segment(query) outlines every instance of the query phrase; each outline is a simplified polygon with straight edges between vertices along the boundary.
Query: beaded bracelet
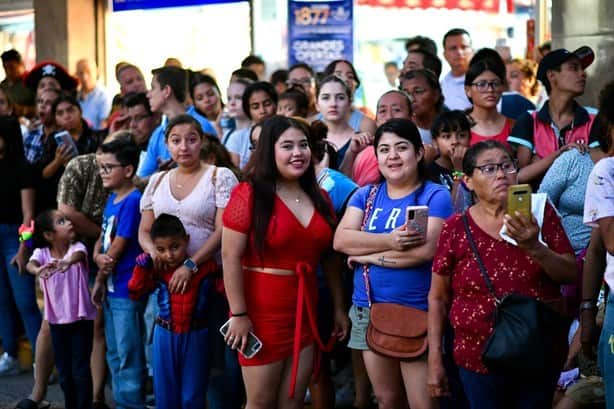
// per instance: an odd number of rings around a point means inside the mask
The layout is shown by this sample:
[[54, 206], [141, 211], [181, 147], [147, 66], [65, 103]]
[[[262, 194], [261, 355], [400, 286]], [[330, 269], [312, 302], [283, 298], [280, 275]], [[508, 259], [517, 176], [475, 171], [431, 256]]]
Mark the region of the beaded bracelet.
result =
[[464, 175], [465, 174], [461, 171], [456, 171], [456, 170], [452, 172], [453, 179], [456, 181], [460, 181]]

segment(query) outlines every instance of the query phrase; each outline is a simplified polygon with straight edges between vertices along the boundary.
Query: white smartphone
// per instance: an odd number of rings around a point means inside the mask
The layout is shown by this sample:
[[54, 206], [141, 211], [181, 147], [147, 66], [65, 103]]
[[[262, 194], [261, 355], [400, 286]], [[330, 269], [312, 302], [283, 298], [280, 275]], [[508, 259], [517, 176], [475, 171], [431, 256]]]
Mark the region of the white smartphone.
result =
[[423, 206], [408, 206], [406, 209], [406, 224], [407, 228], [415, 230], [420, 233], [426, 238], [427, 229], [428, 225], [428, 206], [421, 205]]
[[63, 145], [67, 145], [72, 156], [78, 155], [78, 150], [76, 145], [74, 141], [68, 131], [61, 131], [54, 134], [54, 138], [58, 146]]
[[[248, 338], [246, 347], [242, 352], [239, 348], [239, 351], [245, 358], [250, 359], [258, 353], [262, 347], [262, 343], [251, 330], [248, 334]], [[225, 323], [223, 325], [220, 329], [220, 333], [225, 337], [229, 327], [230, 322], [232, 318]]]

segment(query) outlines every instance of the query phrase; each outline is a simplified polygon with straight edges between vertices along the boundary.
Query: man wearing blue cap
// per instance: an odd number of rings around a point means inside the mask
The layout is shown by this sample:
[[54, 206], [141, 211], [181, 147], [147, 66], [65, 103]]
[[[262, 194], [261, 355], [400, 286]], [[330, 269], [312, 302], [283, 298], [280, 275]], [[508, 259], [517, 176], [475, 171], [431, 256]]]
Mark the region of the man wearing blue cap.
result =
[[584, 149], [599, 145], [591, 135], [592, 125], [597, 112], [594, 108], [583, 107], [574, 100], [584, 93], [587, 78], [585, 70], [594, 60], [594, 53], [590, 47], [584, 46], [572, 52], [565, 49], [558, 49], [551, 52], [542, 59], [538, 67], [537, 78], [544, 86], [550, 98], [540, 110], [525, 113], [518, 120], [507, 140], [514, 149], [521, 169], [519, 173], [519, 183], [538, 183], [555, 159], [563, 152], [571, 148]]

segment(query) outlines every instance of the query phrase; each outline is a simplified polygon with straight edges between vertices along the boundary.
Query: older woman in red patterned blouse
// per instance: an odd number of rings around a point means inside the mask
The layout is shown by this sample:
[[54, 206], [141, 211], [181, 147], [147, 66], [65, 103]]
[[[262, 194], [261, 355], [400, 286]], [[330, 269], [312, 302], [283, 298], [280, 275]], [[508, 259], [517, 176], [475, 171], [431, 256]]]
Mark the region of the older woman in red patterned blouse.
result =
[[[444, 225], [433, 264], [433, 274], [429, 300], [429, 388], [433, 397], [447, 394], [447, 380], [442, 360], [442, 336], [446, 316], [454, 329], [453, 354], [465, 392], [472, 408], [543, 408], [550, 407], [560, 368], [551, 368], [550, 375], [536, 380], [527, 376], [508, 376], [490, 373], [481, 361], [482, 350], [493, 329], [493, 316], [495, 305], [469, 244], [461, 215], [453, 215]], [[478, 200], [467, 212], [469, 227], [486, 270], [498, 297], [511, 293], [517, 293], [545, 301], [560, 298], [559, 284], [574, 282], [576, 271], [573, 251], [554, 208], [550, 204], [545, 205], [541, 229], [533, 216], [531, 220], [518, 214], [508, 215], [506, 207], [508, 187], [517, 183], [517, 167], [504, 146], [497, 141], [479, 142], [468, 150], [463, 162], [465, 182]], [[502, 239], [499, 233], [505, 224], [510, 237], [517, 242], [517, 247]], [[566, 351], [566, 338], [562, 335], [560, 343], [552, 348]]]

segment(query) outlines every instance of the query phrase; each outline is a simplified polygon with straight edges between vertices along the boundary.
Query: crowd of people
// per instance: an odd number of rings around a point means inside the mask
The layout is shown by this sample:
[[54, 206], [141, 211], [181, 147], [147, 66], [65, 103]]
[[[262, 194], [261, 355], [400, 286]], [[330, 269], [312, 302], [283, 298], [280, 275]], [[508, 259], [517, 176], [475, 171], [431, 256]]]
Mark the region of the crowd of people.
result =
[[[66, 408], [106, 408], [104, 389], [110, 384], [115, 408], [301, 408], [308, 401], [316, 409], [350, 406], [354, 408], [555, 408], [614, 407], [614, 300], [607, 297], [614, 282], [614, 82], [603, 87], [596, 109], [578, 104], [587, 82], [586, 69], [596, 57], [590, 47], [545, 51], [540, 61], [505, 59], [494, 49], [473, 50], [470, 33], [457, 27], [442, 38], [443, 55], [451, 70], [444, 76], [435, 41], [418, 35], [407, 42], [407, 55], [394, 86], [379, 98], [374, 114], [353, 99], [361, 79], [351, 61], [335, 60], [319, 73], [303, 62], [275, 72], [265, 81], [265, 61], [249, 55], [227, 83], [226, 102], [212, 72], [187, 70], [173, 57], [153, 71], [149, 88], [139, 67], [124, 61], [115, 66], [120, 93], [111, 99], [97, 81], [96, 64], [80, 59], [73, 75], [59, 63], [45, 60], [26, 73], [20, 54], [12, 49], [1, 54], [6, 78], [0, 85], [0, 168], [5, 176], [0, 183], [0, 340], [0, 377], [19, 374], [18, 337], [24, 332], [34, 351], [34, 388], [15, 407], [22, 409], [49, 408], [45, 390], [56, 366]], [[486, 358], [505, 298], [512, 293], [538, 302], [566, 323], [563, 329], [542, 328], [550, 341], [539, 371], [522, 370], [519, 365], [495, 366]], [[520, 183], [532, 193], [527, 211], [511, 207], [510, 196]], [[43, 293], [43, 314], [37, 303], [37, 286]]]

